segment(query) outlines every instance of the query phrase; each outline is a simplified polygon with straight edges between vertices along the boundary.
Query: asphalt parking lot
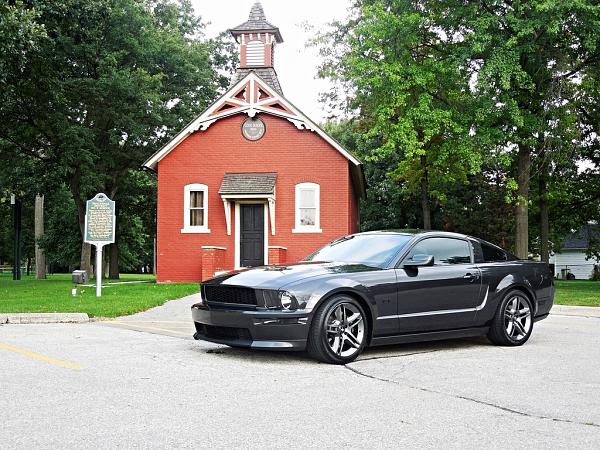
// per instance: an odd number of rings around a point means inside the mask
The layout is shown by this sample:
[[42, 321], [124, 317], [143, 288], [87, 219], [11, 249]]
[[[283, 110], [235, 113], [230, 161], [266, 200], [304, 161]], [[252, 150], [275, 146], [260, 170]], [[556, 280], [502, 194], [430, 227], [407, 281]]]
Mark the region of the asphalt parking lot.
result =
[[361, 448], [437, 447], [454, 448], [600, 448], [600, 317], [553, 315], [536, 325], [531, 340], [521, 348], [491, 347], [484, 338], [387, 347], [366, 351], [358, 361], [343, 367], [317, 363], [300, 354], [257, 352], [192, 341], [187, 316], [192, 299], [183, 299], [132, 317], [86, 324], [0, 325], [0, 443], [1, 448], [205, 448], [282, 448], [286, 447]]

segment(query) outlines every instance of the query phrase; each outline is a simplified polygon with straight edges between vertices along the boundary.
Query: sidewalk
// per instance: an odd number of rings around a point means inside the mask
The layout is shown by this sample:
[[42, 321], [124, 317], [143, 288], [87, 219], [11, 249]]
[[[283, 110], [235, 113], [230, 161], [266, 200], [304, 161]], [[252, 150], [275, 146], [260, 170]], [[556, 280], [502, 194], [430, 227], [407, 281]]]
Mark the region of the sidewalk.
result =
[[555, 304], [552, 308], [550, 312], [551, 315], [576, 316], [583, 317], [591, 317], [600, 318], [600, 307], [571, 306], [559, 305]]

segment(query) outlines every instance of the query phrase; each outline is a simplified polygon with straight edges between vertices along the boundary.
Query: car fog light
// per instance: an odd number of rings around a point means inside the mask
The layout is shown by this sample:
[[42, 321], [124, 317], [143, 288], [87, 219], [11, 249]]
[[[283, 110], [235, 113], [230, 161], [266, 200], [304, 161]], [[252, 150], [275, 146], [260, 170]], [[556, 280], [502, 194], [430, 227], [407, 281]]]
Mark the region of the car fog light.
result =
[[285, 291], [280, 293], [280, 298], [281, 304], [284, 309], [289, 310], [292, 306], [294, 302], [294, 297], [289, 292], [285, 292]]

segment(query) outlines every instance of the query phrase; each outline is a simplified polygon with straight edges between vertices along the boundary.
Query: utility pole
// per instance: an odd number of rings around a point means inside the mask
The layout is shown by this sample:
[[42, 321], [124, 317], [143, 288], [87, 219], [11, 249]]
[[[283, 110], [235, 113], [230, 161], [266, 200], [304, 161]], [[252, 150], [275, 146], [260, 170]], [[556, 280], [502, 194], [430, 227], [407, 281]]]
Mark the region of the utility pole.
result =
[[46, 279], [46, 263], [44, 250], [39, 246], [39, 239], [41, 239], [44, 233], [44, 195], [37, 194], [35, 198], [35, 209], [34, 218], [35, 222], [34, 226], [35, 246], [36, 275], [36, 279]]
[[11, 204], [13, 207], [13, 217], [14, 239], [14, 251], [13, 274], [13, 280], [21, 280], [21, 269], [20, 265], [21, 257], [21, 211], [22, 205], [21, 200], [17, 198], [15, 194], [11, 194]]

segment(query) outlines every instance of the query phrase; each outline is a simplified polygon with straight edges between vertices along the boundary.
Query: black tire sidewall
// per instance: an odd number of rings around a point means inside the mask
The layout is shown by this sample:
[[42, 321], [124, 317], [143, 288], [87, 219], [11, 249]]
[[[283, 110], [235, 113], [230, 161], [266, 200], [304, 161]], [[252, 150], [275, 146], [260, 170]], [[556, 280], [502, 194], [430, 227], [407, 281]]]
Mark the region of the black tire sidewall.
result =
[[[323, 312], [317, 325], [319, 330], [319, 343], [327, 358], [339, 364], [345, 364], [354, 360], [365, 349], [368, 333], [368, 323], [365, 311], [364, 310], [360, 303], [353, 298], [345, 295], [339, 295], [328, 299], [323, 305]], [[331, 349], [327, 340], [326, 327], [326, 321], [330, 313], [338, 306], [343, 303], [349, 303], [358, 308], [362, 316], [362, 319], [365, 325], [364, 337], [360, 347], [352, 356], [346, 357], [342, 357], [334, 353]]]
[[[520, 291], [513, 290], [508, 292], [501, 303], [498, 312], [497, 324], [501, 329], [502, 334], [508, 345], [515, 346], [522, 345], [529, 340], [533, 330], [533, 314], [534, 314], [532, 302], [527, 295]], [[517, 296], [526, 301], [529, 307], [531, 314], [531, 326], [525, 337], [519, 340], [516, 340], [509, 336], [504, 325], [504, 314], [508, 303]]]

